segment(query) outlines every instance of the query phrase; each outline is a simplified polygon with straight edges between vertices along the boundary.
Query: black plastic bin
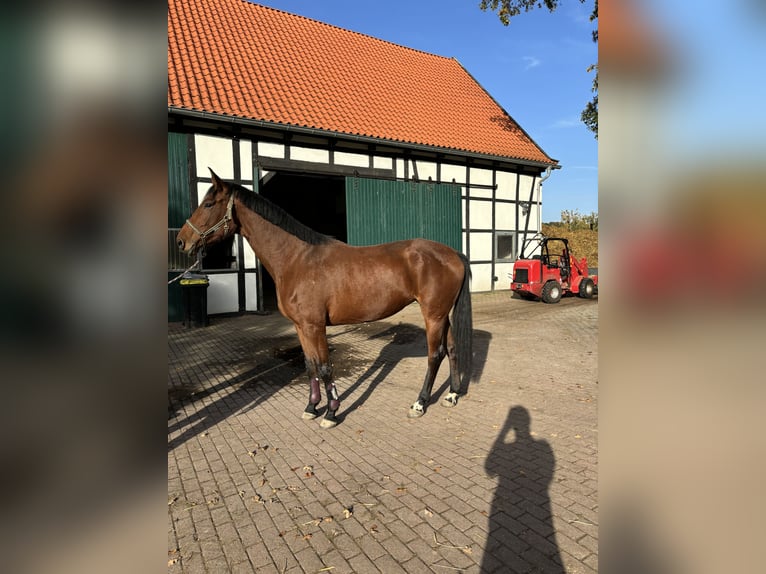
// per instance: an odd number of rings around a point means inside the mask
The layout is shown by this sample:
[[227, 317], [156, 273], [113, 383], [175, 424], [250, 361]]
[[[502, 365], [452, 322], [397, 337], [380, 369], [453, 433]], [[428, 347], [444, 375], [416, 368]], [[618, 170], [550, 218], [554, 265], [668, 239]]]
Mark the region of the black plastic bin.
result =
[[207, 311], [207, 290], [209, 285], [209, 281], [207, 275], [197, 274], [187, 272], [179, 281], [182, 293], [183, 309], [184, 316], [183, 323], [187, 328], [200, 327], [204, 327], [209, 325], [209, 321]]

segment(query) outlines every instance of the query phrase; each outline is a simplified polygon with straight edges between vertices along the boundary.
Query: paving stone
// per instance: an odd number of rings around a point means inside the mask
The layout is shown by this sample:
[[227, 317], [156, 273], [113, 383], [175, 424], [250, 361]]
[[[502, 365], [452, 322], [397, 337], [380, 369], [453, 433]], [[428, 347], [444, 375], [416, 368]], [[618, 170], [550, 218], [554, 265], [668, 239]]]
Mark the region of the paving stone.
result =
[[[332, 573], [446, 572], [458, 567], [465, 573], [552, 571], [559, 553], [569, 574], [596, 572], [598, 551], [597, 374], [598, 302], [565, 297], [556, 307], [511, 299], [506, 291], [473, 295], [474, 347], [481, 376], [453, 410], [432, 403], [423, 417], [409, 420], [406, 415], [423, 382], [426, 348], [420, 312], [416, 303], [387, 320], [364, 325], [330, 327], [328, 331], [344, 418], [335, 429], [321, 430], [318, 422], [300, 419], [309, 389], [301, 358], [293, 364], [279, 354], [299, 346], [291, 324], [277, 314], [211, 318], [211, 326], [193, 330], [169, 324], [168, 502], [169, 550], [177, 548], [181, 557], [167, 572], [244, 572], [302, 574], [333, 565]], [[503, 437], [497, 436], [518, 409], [526, 413], [529, 434], [525, 438], [512, 429]], [[445, 361], [434, 386], [436, 404], [449, 385]], [[345, 519], [346, 508], [353, 508], [353, 517]]]

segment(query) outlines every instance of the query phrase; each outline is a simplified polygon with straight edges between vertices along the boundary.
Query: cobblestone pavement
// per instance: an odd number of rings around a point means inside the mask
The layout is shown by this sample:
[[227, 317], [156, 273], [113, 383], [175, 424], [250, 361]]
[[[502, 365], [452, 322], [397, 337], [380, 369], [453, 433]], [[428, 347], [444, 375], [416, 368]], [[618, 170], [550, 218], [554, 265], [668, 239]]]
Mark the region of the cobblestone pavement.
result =
[[426, 367], [426, 342], [417, 303], [386, 320], [371, 324], [331, 327], [328, 332], [341, 406], [341, 424], [330, 430], [319, 429], [319, 419], [305, 422], [300, 416], [309, 396], [302, 355], [292, 325], [279, 314], [212, 319], [209, 328], [185, 329], [179, 324], [169, 324], [168, 517], [168, 572], [321, 573], [451, 573], [536, 572], [577, 574], [597, 571], [597, 366], [598, 302], [565, 297], [557, 306], [512, 299], [508, 291], [473, 295], [474, 329], [474, 381], [455, 409], [442, 408], [437, 402], [448, 390], [448, 364], [445, 359], [434, 387], [434, 402], [421, 419], [407, 419], [407, 411], [420, 390]]

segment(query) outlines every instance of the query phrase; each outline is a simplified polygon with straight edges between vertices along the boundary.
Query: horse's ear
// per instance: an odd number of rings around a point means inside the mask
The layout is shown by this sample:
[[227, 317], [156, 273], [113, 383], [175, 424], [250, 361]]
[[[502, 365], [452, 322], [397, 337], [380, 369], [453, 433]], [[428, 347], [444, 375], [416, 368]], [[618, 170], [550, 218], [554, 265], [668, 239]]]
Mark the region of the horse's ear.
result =
[[210, 172], [214, 191], [216, 192], [220, 191], [223, 187], [222, 182], [219, 177], [215, 174], [211, 168], [208, 168]]

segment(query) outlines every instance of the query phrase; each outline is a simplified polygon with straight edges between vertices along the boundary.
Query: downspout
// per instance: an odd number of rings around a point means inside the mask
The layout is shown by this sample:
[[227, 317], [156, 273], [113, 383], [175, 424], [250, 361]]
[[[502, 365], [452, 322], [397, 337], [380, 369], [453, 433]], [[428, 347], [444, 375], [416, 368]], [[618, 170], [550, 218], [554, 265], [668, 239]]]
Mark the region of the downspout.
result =
[[542, 232], [542, 185], [545, 180], [549, 178], [552, 172], [552, 167], [548, 166], [545, 171], [545, 175], [540, 179], [538, 186], [538, 198], [539, 202], [538, 217], [538, 224], [537, 228], [539, 232]]
[[[542, 215], [542, 184], [551, 174], [553, 168], [549, 165], [545, 170], [545, 174], [538, 182], [538, 204], [539, 202], [537, 232], [539, 235], [542, 231], [542, 221], [541, 223]], [[528, 213], [523, 235], [522, 244], [519, 256], [521, 259], [525, 258], [525, 253], [529, 220], [529, 215]], [[530, 192], [530, 204], [529, 208], [531, 209], [532, 193], [532, 189]]]

